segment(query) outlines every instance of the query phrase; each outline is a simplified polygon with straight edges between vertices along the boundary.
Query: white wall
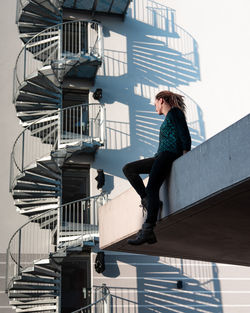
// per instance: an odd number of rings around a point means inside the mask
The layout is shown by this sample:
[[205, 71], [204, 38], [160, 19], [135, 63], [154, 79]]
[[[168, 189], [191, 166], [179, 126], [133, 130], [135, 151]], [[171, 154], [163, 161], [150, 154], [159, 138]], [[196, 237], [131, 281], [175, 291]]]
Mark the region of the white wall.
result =
[[[192, 101], [187, 103], [193, 106], [188, 115], [189, 122], [193, 123], [198, 116], [200, 120], [200, 136], [195, 144], [202, 140], [202, 127], [205, 128], [206, 140], [249, 113], [248, 78], [250, 71], [250, 44], [249, 37], [250, 31], [249, 14], [250, 4], [248, 0], [237, 1], [161, 0], [154, 1], [146, 0], [134, 0], [131, 4], [128, 14], [124, 22], [120, 24], [109, 19], [103, 19], [103, 24], [106, 29], [106, 36], [104, 41], [105, 53], [105, 63], [96, 80], [96, 87], [103, 88], [103, 101], [106, 105], [107, 111], [107, 119], [114, 122], [111, 127], [113, 132], [112, 138], [107, 144], [107, 149], [99, 150], [93, 168], [103, 168], [106, 174], [113, 181], [108, 183], [107, 189], [111, 190], [110, 197], [115, 197], [130, 186], [122, 174], [122, 166], [127, 162], [152, 155], [157, 149], [157, 131], [162, 119], [155, 115], [152, 103], [155, 95], [159, 90], [171, 87], [185, 93], [195, 101], [196, 107]], [[204, 308], [204, 312], [242, 313], [249, 312], [250, 307], [249, 292], [250, 268], [218, 264], [215, 276], [205, 272], [200, 275], [198, 267], [194, 266], [188, 276], [198, 279], [201, 285], [207, 286], [203, 279], [221, 286], [215, 295], [221, 298], [214, 309]], [[191, 67], [185, 70], [174, 51], [178, 51], [184, 56], [188, 54], [189, 39], [179, 40], [169, 31], [170, 40], [164, 36], [164, 22], [161, 17], [152, 18], [152, 8], [157, 12], [163, 12], [164, 7], [170, 8], [168, 14], [174, 13], [176, 24], [181, 27], [199, 44], [195, 62], [199, 61], [198, 68]], [[124, 122], [122, 132], [117, 122]], [[172, 72], [167, 71], [172, 67]]]
[[248, 0], [233, 1], [222, 0], [218, 1], [214, 0], [209, 1], [189, 0], [167, 0], [167, 5], [176, 10], [177, 19], [177, 23], [181, 25], [193, 35], [197, 41], [199, 46], [201, 77], [201, 81], [182, 88], [197, 101], [203, 110], [207, 137], [207, 139], [241, 118], [250, 112], [249, 87], [250, 59], [250, 25], [249, 21], [250, 3]]
[[[173, 87], [189, 96], [197, 104], [196, 111], [190, 120], [194, 122], [200, 109], [202, 124], [205, 130], [206, 140], [249, 113], [248, 78], [250, 71], [250, 26], [248, 20], [250, 5], [249, 1], [245, 0], [237, 2], [232, 1], [166, 0], [153, 1], [147, 0], [132, 1], [124, 23], [119, 23], [110, 19], [102, 20], [106, 34], [104, 42], [105, 52], [105, 62], [96, 80], [96, 86], [103, 88], [104, 92], [103, 102], [106, 103], [108, 124], [113, 130], [113, 139], [108, 141], [108, 149], [99, 152], [96, 159], [95, 168], [101, 167], [105, 168], [107, 173], [115, 176], [114, 180], [116, 188], [113, 190], [112, 197], [117, 195], [127, 188], [127, 183], [123, 181], [122, 167], [126, 162], [143, 157], [151, 156], [157, 149], [157, 132], [161, 119], [154, 114], [154, 108], [149, 105], [153, 103], [154, 96], [159, 90]], [[198, 43], [197, 58], [199, 66], [195, 74], [191, 75], [191, 70], [182, 77], [182, 69], [176, 59], [174, 66], [178, 68], [175, 74], [168, 73], [169, 60], [161, 58], [164, 51], [164, 44], [182, 53], [183, 57], [189, 51], [188, 34]], [[183, 40], [169, 39], [161, 16], [166, 15], [163, 10], [169, 10], [168, 17], [171, 25], [171, 8], [175, 17], [175, 21], [178, 26], [183, 28], [187, 35]], [[146, 46], [151, 52], [147, 59], [141, 52]], [[158, 12], [156, 18], [155, 22], [152, 11]], [[151, 125], [148, 124], [150, 114], [153, 119]], [[111, 152], [114, 162], [109, 163]]]
[[16, 213], [16, 210], [13, 204], [13, 199], [9, 191], [9, 176], [10, 154], [15, 140], [21, 130], [12, 99], [13, 74], [16, 58], [21, 48], [21, 43], [18, 34], [17, 27], [15, 23], [16, 3], [15, 1], [8, 1], [0, 11], [0, 70], [1, 68], [0, 77], [1, 112], [0, 117], [0, 130], [1, 152], [0, 161], [1, 159], [0, 176], [0, 197], [1, 201], [0, 206], [0, 253], [6, 251], [7, 245], [11, 235], [17, 230], [18, 226], [22, 225], [26, 220], [25, 218]]
[[[157, 71], [159, 60], [148, 60], [148, 68], [143, 61], [140, 53], [142, 43], [160, 44], [153, 39], [160, 35], [162, 44], [165, 39], [160, 25], [154, 29], [149, 26], [153, 24], [149, 9], [154, 5], [158, 4], [175, 10], [176, 22], [194, 37], [198, 44], [201, 81], [196, 73], [190, 81], [188, 85], [181, 84], [180, 78], [175, 81], [179, 89], [194, 99], [203, 113], [206, 135], [207, 139], [249, 113], [248, 77], [250, 72], [249, 0], [231, 1], [222, 0], [218, 1], [212, 0], [155, 0], [155, 2], [147, 0], [133, 0], [126, 18], [124, 22], [117, 23], [109, 19], [103, 21], [106, 26], [105, 49], [105, 60], [106, 72], [100, 71], [95, 87], [103, 87], [104, 95], [103, 100], [106, 104], [107, 110], [107, 117], [110, 122], [110, 130], [115, 135], [107, 148], [98, 152], [94, 168], [103, 168], [108, 176], [108, 187], [112, 190], [111, 197], [115, 197], [129, 186], [120, 170], [125, 163], [143, 156], [150, 156], [157, 148], [157, 130], [161, 121], [153, 114], [154, 108], [150, 105], [156, 92], [167, 85]], [[16, 5], [15, 1], [5, 1], [4, 6], [0, 12], [0, 64], [1, 68], [0, 79], [1, 106], [0, 125], [0, 133], [2, 146], [0, 175], [1, 179], [0, 186], [1, 203], [0, 210], [0, 252], [4, 252], [9, 238], [23, 221], [15, 211], [12, 197], [8, 192], [9, 170], [9, 157], [13, 143], [20, 130], [14, 107], [11, 100], [12, 90], [12, 75], [16, 57], [21, 47], [15, 22], [15, 15]], [[249, 312], [250, 304], [247, 295], [250, 289], [249, 285], [250, 269], [230, 266], [225, 269], [219, 267], [223, 305], [223, 313], [238, 313]], [[163, 73], [167, 71], [168, 66], [163, 64]], [[157, 51], [153, 57], [160, 56]], [[148, 119], [153, 116], [153, 120]]]

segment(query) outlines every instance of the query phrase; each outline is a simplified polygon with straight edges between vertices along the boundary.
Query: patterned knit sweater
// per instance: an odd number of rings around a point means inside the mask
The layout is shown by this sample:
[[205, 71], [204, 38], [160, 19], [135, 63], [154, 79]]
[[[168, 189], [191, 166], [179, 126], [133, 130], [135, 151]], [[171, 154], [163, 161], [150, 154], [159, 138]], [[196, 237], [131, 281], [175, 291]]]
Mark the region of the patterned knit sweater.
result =
[[160, 128], [159, 143], [158, 151], [156, 155], [164, 151], [168, 151], [177, 154], [178, 156], [182, 155], [184, 149], [188, 151], [191, 149], [191, 139], [186, 120], [184, 113], [178, 108], [174, 106], [167, 114]]

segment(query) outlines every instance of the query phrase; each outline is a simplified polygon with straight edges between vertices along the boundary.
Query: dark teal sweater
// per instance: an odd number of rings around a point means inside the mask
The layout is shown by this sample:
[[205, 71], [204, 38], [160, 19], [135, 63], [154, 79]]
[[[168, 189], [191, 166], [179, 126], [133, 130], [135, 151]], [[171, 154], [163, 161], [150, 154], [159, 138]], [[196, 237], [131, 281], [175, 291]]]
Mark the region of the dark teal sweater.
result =
[[184, 149], [188, 151], [191, 149], [191, 139], [186, 120], [185, 116], [181, 109], [174, 107], [167, 114], [160, 128], [159, 143], [157, 154], [164, 151], [168, 151], [177, 154], [178, 156], [182, 155]]

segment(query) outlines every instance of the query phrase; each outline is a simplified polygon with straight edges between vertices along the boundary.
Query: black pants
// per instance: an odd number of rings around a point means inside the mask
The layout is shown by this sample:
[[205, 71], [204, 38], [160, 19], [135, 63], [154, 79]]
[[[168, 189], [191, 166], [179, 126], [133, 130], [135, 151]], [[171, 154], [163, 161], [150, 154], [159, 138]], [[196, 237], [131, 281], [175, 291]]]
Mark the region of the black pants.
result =
[[[155, 157], [140, 160], [126, 164], [123, 168], [123, 172], [136, 192], [140, 195], [141, 199], [147, 196], [148, 202], [148, 213], [147, 217], [146, 222], [155, 225], [157, 218], [159, 207], [159, 191], [162, 184], [170, 170], [172, 165], [173, 161], [179, 157], [179, 156], [173, 153], [166, 151], [160, 153]], [[146, 189], [143, 182], [140, 176], [140, 174], [149, 174], [149, 178], [148, 183]]]

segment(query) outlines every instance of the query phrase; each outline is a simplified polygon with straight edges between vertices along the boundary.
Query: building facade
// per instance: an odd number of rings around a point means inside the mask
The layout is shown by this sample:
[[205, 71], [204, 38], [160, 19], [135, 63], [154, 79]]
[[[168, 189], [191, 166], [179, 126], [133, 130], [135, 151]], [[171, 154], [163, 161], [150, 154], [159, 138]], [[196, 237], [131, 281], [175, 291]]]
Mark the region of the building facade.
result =
[[[115, 312], [131, 311], [138, 312], [156, 311], [163, 312], [247, 312], [250, 306], [247, 299], [249, 287], [243, 277], [247, 277], [249, 269], [203, 262], [105, 252], [105, 262], [98, 262], [97, 256], [102, 258], [98, 246], [98, 222], [97, 209], [109, 199], [114, 198], [128, 188], [121, 169], [126, 162], [153, 155], [157, 148], [158, 130], [162, 121], [154, 111], [153, 100], [156, 93], [163, 89], [173, 90], [185, 96], [187, 107], [187, 119], [191, 134], [193, 148], [206, 139], [202, 107], [188, 95], [188, 87], [201, 82], [200, 54], [197, 41], [187, 30], [177, 23], [178, 11], [168, 5], [168, 1], [138, 0], [89, 1], [53, 0], [18, 0], [16, 10], [17, 36], [22, 44], [19, 50], [15, 45], [17, 58], [12, 67], [14, 71], [12, 96], [14, 105], [12, 112], [19, 127], [15, 129], [17, 136], [11, 149], [10, 184], [9, 188], [17, 210], [22, 219], [13, 232], [7, 247], [7, 253], [2, 253], [1, 263], [6, 271], [6, 287], [3, 283], [2, 292], [6, 288], [10, 306], [4, 293], [0, 293], [4, 303], [0, 308], [3, 312], [12, 311], [11, 306], [18, 312], [74, 312], [104, 297], [99, 288], [105, 283], [111, 294], [108, 307]], [[7, 85], [9, 104], [12, 87]], [[233, 285], [236, 278], [238, 286]]]

